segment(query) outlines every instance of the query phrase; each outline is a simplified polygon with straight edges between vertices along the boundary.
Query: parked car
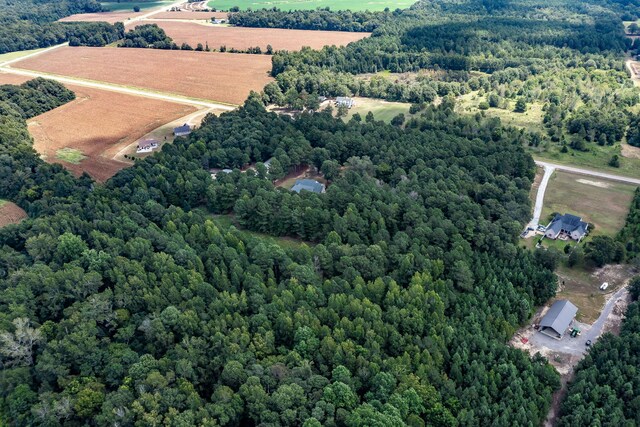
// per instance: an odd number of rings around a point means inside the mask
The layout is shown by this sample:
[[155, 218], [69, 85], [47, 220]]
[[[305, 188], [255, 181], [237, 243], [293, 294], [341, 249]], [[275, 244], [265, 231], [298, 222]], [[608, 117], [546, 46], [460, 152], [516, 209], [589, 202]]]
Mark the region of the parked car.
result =
[[587, 346], [591, 346], [591, 342], [592, 344], [591, 340], [587, 340], [585, 344]]
[[609, 285], [608, 282], [604, 282], [600, 287], [600, 290], [606, 290]]

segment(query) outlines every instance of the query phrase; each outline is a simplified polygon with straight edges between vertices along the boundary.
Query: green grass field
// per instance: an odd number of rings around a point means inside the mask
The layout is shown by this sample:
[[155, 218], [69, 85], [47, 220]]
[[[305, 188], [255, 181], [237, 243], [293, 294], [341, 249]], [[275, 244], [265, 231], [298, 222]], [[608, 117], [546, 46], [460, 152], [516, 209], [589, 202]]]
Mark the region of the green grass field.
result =
[[41, 49], [26, 50], [22, 51], [11, 52], [3, 54], [0, 54], [0, 64], [6, 61], [8, 61], [16, 59], [21, 58], [30, 54], [38, 52], [44, 50], [44, 48], [39, 48]]
[[636, 186], [609, 181], [598, 178], [556, 171], [551, 178], [545, 193], [544, 204], [540, 223], [546, 225], [549, 215], [554, 212], [574, 214], [580, 216], [586, 221], [595, 224], [595, 231], [590, 235], [606, 235], [613, 236], [621, 229], [625, 222]]
[[73, 164], [79, 164], [86, 156], [80, 151], [76, 149], [68, 148], [64, 148], [56, 151], [56, 158]]
[[127, 11], [132, 10], [136, 6], [140, 7], [141, 10], [150, 9], [155, 7], [159, 7], [165, 5], [171, 4], [171, 1], [134, 1], [130, 2], [101, 2], [101, 4], [105, 10], [114, 11]]
[[486, 96], [480, 96], [476, 91], [463, 95], [458, 98], [456, 109], [458, 113], [465, 114], [475, 114], [483, 111], [489, 117], [496, 117], [500, 118], [503, 124], [524, 128], [531, 131], [542, 131], [544, 114], [542, 110], [543, 103], [532, 103], [527, 105], [527, 110], [523, 113], [517, 113], [513, 111], [515, 105], [515, 101], [509, 101], [509, 109], [491, 108], [485, 110], [481, 110], [477, 107], [482, 101], [486, 101]]
[[[373, 112], [375, 119], [388, 123], [396, 116], [401, 113], [405, 114], [407, 120], [410, 116], [409, 112], [410, 104], [406, 103], [392, 102], [377, 99], [359, 98], [354, 98], [356, 105], [350, 109], [348, 114], [343, 119], [348, 122], [354, 114], [359, 113], [363, 120], [364, 120], [368, 112]], [[335, 107], [333, 111], [338, 111]]]
[[255, 9], [260, 9], [277, 7], [282, 10], [312, 10], [320, 7], [324, 8], [329, 7], [333, 10], [345, 10], [360, 11], [364, 10], [377, 11], [381, 11], [388, 7], [389, 9], [394, 10], [397, 8], [407, 8], [416, 2], [416, 0], [311, 0], [213, 0], [208, 3], [209, 8], [215, 8], [218, 10], [228, 10], [237, 5], [242, 11], [248, 8]]

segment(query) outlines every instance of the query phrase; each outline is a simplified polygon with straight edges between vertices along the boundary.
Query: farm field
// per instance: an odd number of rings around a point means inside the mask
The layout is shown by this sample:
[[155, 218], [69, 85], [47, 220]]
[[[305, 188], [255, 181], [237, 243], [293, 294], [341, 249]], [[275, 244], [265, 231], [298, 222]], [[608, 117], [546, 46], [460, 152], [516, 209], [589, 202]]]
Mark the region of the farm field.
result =
[[112, 12], [103, 12], [89, 13], [77, 14], [66, 17], [59, 20], [61, 22], [107, 22], [112, 24], [118, 22], [125, 22], [129, 19], [142, 15], [144, 12], [133, 12], [133, 9], [128, 11]]
[[163, 11], [153, 15], [152, 18], [155, 19], [161, 19], [184, 20], [211, 20], [212, 18], [221, 19], [228, 19], [228, 12], [205, 12], [179, 11]]
[[111, 11], [133, 10], [134, 7], [137, 6], [142, 10], [149, 9], [156, 7], [167, 6], [173, 3], [170, 1], [133, 1], [129, 2], [100, 2], [100, 3], [104, 9]]
[[[410, 116], [409, 112], [410, 104], [398, 102], [392, 102], [376, 99], [358, 97], [354, 97], [355, 105], [350, 109], [348, 114], [343, 119], [348, 122], [354, 114], [359, 113], [363, 120], [368, 113], [368, 112], [372, 112], [376, 120], [380, 120], [388, 123], [396, 116], [401, 113], [405, 114], [407, 120]], [[338, 111], [337, 110], [334, 106], [334, 111]]]
[[251, 90], [259, 91], [273, 79], [268, 76], [271, 66], [271, 57], [266, 55], [230, 54], [206, 52], [141, 49], [76, 47], [63, 47], [13, 64], [13, 67], [41, 72], [152, 90], [236, 105], [244, 102]]
[[154, 129], [164, 124], [196, 111], [194, 107], [78, 86], [69, 86], [76, 94], [76, 100], [28, 120], [29, 131], [34, 139], [34, 147], [46, 161], [60, 163], [77, 175], [86, 172], [98, 181], [104, 181], [129, 164], [112, 159], [122, 149]]
[[333, 10], [347, 10], [360, 11], [364, 10], [379, 11], [383, 10], [387, 7], [392, 10], [399, 8], [407, 8], [416, 2], [416, 0], [397, 0], [393, 1], [387, 0], [275, 0], [213, 0], [208, 2], [208, 7], [220, 10], [228, 10], [232, 7], [239, 6], [241, 10], [252, 9], [260, 9], [277, 7], [282, 10], [312, 10], [321, 7], [323, 8], [328, 7]]
[[37, 48], [39, 49], [26, 50], [6, 53], [4, 54], [0, 54], [0, 64], [1, 64], [7, 61], [11, 61], [28, 55], [31, 54], [44, 50], [44, 48]]
[[298, 50], [305, 46], [320, 50], [324, 45], [334, 45], [341, 46], [368, 37], [371, 33], [358, 33], [348, 32], [274, 29], [231, 27], [178, 21], [143, 21], [147, 23], [154, 23], [161, 27], [177, 44], [187, 43], [195, 48], [198, 43], [208, 44], [211, 49], [218, 49], [222, 46], [241, 50], [258, 46], [264, 51], [269, 44], [276, 50]]
[[30, 80], [31, 80], [31, 78], [26, 76], [17, 75], [3, 72], [0, 72], [0, 85], [9, 84], [14, 85], [18, 85]]
[[16, 224], [23, 220], [27, 215], [25, 211], [14, 203], [4, 200], [0, 199], [0, 228], [12, 224]]
[[582, 217], [585, 221], [595, 224], [595, 230], [591, 235], [605, 235], [614, 236], [623, 226], [630, 207], [636, 186], [610, 181], [598, 178], [557, 171], [552, 176], [546, 189], [543, 209], [540, 223], [546, 225], [549, 215], [554, 212], [575, 214]]

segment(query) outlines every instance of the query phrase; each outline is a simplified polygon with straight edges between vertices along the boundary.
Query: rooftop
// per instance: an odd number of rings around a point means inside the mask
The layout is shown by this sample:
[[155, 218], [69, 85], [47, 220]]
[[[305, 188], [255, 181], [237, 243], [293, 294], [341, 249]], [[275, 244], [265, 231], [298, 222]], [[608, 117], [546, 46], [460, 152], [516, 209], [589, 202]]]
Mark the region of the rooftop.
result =
[[304, 190], [316, 193], [322, 193], [326, 187], [321, 183], [315, 180], [309, 179], [302, 179], [296, 181], [295, 185], [290, 190], [299, 193]]

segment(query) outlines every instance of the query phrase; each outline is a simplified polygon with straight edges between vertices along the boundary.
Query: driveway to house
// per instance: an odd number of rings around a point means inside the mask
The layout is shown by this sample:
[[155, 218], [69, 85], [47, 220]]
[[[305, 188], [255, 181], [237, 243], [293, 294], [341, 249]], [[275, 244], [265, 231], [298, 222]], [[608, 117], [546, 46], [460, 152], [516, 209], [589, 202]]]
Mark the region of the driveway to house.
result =
[[536, 164], [543, 167], [552, 167], [557, 170], [569, 172], [577, 174], [592, 176], [610, 180], [628, 183], [636, 185], [640, 185], [640, 179], [633, 178], [624, 176], [601, 172], [596, 171], [592, 170], [557, 164], [550, 163], [545, 161], [535, 160]]
[[543, 164], [541, 165], [544, 169], [544, 175], [538, 189], [535, 206], [534, 208], [533, 217], [528, 226], [529, 227], [535, 230], [539, 224], [539, 222], [542, 211], [544, 199], [545, 191], [551, 176], [555, 169], [555, 165], [549, 164]]
[[628, 290], [626, 286], [618, 290], [607, 300], [599, 317], [592, 325], [583, 324], [575, 321], [573, 325], [581, 330], [581, 335], [574, 338], [570, 337], [568, 333], [565, 334], [562, 340], [557, 340], [550, 337], [539, 332], [534, 332], [530, 339], [531, 345], [536, 348], [545, 347], [551, 351], [558, 352], [580, 356], [584, 355], [588, 349], [586, 345], [586, 340], [591, 340], [592, 344], [599, 338], [608, 319], [617, 301], [628, 298]]

